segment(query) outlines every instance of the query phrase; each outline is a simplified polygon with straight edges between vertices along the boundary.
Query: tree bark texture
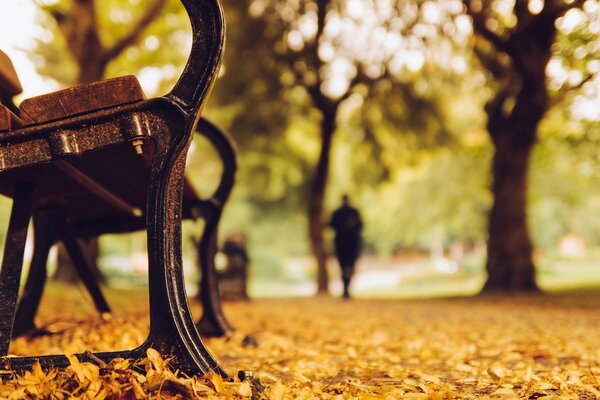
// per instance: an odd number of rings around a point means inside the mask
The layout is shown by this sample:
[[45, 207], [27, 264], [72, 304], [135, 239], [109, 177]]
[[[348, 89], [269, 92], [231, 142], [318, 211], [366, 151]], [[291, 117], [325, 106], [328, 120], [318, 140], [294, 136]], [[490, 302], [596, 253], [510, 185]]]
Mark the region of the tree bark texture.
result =
[[494, 199], [489, 216], [489, 231], [487, 261], [486, 268], [489, 275], [484, 287], [485, 292], [500, 291], [536, 290], [535, 275], [535, 269], [532, 257], [532, 246], [529, 234], [527, 221], [526, 202], [528, 168], [531, 150], [531, 146], [524, 146], [518, 149], [514, 149], [509, 146], [496, 146], [492, 167], [493, 175], [492, 191]]
[[328, 289], [329, 279], [327, 269], [327, 252], [325, 248], [323, 236], [324, 224], [323, 206], [329, 171], [332, 141], [336, 128], [336, 112], [329, 112], [321, 109], [323, 117], [320, 125], [322, 141], [318, 162], [316, 168], [311, 190], [308, 213], [309, 235], [311, 249], [317, 264], [317, 293], [327, 293]]

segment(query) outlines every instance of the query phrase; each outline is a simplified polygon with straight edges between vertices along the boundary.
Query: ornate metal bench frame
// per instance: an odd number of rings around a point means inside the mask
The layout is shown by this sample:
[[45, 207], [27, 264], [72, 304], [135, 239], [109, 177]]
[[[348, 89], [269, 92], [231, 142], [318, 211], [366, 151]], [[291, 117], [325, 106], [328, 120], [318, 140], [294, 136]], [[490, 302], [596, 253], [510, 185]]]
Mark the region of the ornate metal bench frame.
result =
[[[196, 325], [201, 335], [218, 337], [231, 333], [234, 329], [225, 316], [222, 309], [215, 265], [218, 237], [218, 227], [224, 207], [234, 186], [237, 169], [237, 155], [234, 143], [230, 136], [206, 119], [202, 118], [198, 123], [196, 135], [205, 137], [217, 151], [222, 162], [223, 170], [220, 182], [215, 191], [205, 199], [201, 197], [191, 188], [184, 187], [183, 210], [182, 219], [205, 220], [204, 228], [198, 246], [200, 268], [202, 279], [200, 283], [201, 289], [198, 297], [202, 305], [203, 315]], [[98, 231], [90, 231], [90, 226], [75, 226], [70, 235], [60, 235], [56, 233], [49, 215], [38, 213], [33, 215], [34, 233], [34, 250], [30, 268], [28, 272], [24, 289], [18, 302], [13, 331], [13, 337], [36, 331], [35, 318], [38, 312], [47, 277], [47, 261], [51, 247], [58, 241], [63, 241], [72, 260], [73, 265], [91, 297], [98, 312], [111, 312], [111, 309], [101, 290], [98, 280], [94, 275], [82, 251], [74, 239], [79, 236], [83, 236], [87, 239], [98, 235]], [[145, 217], [125, 217], [118, 221], [112, 221], [115, 226], [106, 227], [109, 232], [102, 233], [122, 233], [129, 230], [134, 231], [144, 227]]]

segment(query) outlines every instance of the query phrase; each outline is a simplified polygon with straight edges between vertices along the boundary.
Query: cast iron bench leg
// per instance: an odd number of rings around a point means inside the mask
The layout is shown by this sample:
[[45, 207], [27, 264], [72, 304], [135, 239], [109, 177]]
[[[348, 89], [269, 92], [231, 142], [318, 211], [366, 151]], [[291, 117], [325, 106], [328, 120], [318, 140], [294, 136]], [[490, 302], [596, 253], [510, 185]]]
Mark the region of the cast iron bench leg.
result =
[[50, 223], [46, 214], [38, 212], [34, 214], [33, 218], [34, 236], [34, 245], [33, 254], [30, 267], [23, 292], [18, 305], [13, 332], [13, 338], [37, 329], [34, 320], [37, 313], [47, 277], [47, 262], [50, 249], [55, 242], [55, 233]]
[[59, 239], [64, 245], [76, 271], [92, 298], [96, 309], [101, 313], [110, 313], [111, 310], [101, 290], [97, 279], [72, 231], [70, 227], [63, 217], [59, 215], [51, 214], [50, 217], [57, 232]]
[[196, 325], [202, 335], [219, 337], [231, 333], [234, 329], [225, 316], [222, 309], [222, 303], [219, 290], [215, 264], [215, 257], [218, 246], [218, 230], [223, 208], [227, 201], [234, 185], [237, 171], [237, 157], [234, 142], [228, 135], [206, 119], [201, 119], [198, 126], [198, 131], [207, 138], [217, 151], [223, 164], [223, 171], [220, 183], [210, 200], [201, 201], [197, 205], [198, 213], [202, 215], [205, 221], [205, 225], [199, 246], [199, 255], [202, 279], [201, 283], [200, 298], [203, 309], [203, 315]]
[[112, 312], [100, 288], [99, 284], [72, 231], [67, 222], [61, 216], [48, 213], [36, 213], [33, 218], [34, 224], [34, 253], [23, 293], [18, 305], [13, 332], [14, 337], [30, 332], [36, 328], [34, 319], [38, 311], [47, 277], [47, 262], [50, 249], [57, 239], [63, 243], [77, 273], [93, 300], [96, 310], [101, 313], [107, 313]]
[[[178, 355], [176, 367], [186, 370], [214, 371], [225, 376], [226, 374], [205, 347], [196, 328], [190, 311], [185, 287], [182, 264], [181, 231], [182, 196], [186, 154], [188, 143], [175, 142], [169, 145], [166, 141], [179, 139], [174, 135], [169, 137], [168, 131], [156, 136], [156, 147], [155, 160], [152, 169], [148, 194], [147, 217], [149, 264], [150, 318], [150, 334], [145, 346], [152, 346], [165, 353]], [[168, 151], [173, 147], [178, 148], [175, 153]]]
[[23, 260], [29, 222], [32, 215], [32, 207], [33, 191], [31, 185], [20, 184], [15, 186], [12, 209], [5, 243], [4, 256], [0, 273], [0, 314], [4, 318], [0, 318], [0, 356], [8, 355], [16, 309], [16, 304], [21, 276]]
[[212, 211], [205, 214], [205, 225], [199, 248], [200, 264], [202, 277], [201, 284], [200, 297], [203, 309], [203, 313], [201, 318], [196, 325], [200, 333], [204, 336], [210, 336], [219, 337], [230, 333], [235, 330], [228, 321], [225, 316], [222, 309], [217, 275], [214, 261], [217, 250], [217, 242], [218, 226], [221, 214], [221, 207], [212, 206]]

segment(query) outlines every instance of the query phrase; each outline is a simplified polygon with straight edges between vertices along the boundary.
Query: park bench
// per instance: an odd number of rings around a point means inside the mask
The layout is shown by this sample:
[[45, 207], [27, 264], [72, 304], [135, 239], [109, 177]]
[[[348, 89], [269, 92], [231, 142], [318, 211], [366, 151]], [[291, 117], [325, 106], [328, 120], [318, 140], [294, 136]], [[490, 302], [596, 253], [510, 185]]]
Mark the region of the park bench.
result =
[[[217, 248], [218, 227], [223, 208], [233, 188], [237, 166], [235, 147], [231, 138], [207, 119], [202, 118], [198, 124], [196, 134], [205, 137], [217, 151], [223, 163], [223, 173], [219, 184], [213, 194], [205, 198], [200, 197], [190, 183], [188, 179], [184, 179], [182, 210], [182, 219], [204, 220], [203, 232], [197, 244], [201, 276], [201, 289], [198, 295], [203, 311], [202, 316], [196, 324], [200, 335], [218, 337], [231, 333], [233, 328], [226, 318], [221, 308], [222, 288], [216, 283], [222, 279], [215, 267], [215, 259]], [[13, 337], [29, 334], [39, 335], [45, 332], [36, 328], [35, 319], [38, 311], [47, 277], [47, 262], [51, 247], [58, 241], [62, 241], [74, 267], [99, 313], [111, 312], [111, 309], [100, 288], [98, 277], [94, 272], [79, 244], [74, 238], [88, 240], [102, 234], [131, 232], [144, 228], [145, 216], [121, 215], [108, 221], [95, 221], [91, 226], [86, 223], [80, 223], [71, 230], [71, 234], [59, 233], [49, 217], [43, 212], [36, 212], [33, 217], [34, 233], [34, 251], [24, 288], [18, 302], [13, 331]]]
[[[10, 61], [0, 63], [0, 92], [4, 106], [0, 106], [0, 193], [13, 199], [0, 276], [0, 368], [5, 374], [29, 368], [38, 361], [43, 368], [68, 366], [66, 355], [9, 357], [9, 346], [16, 320], [18, 294], [28, 225], [33, 215], [36, 241], [32, 266], [21, 303], [20, 319], [32, 324], [39, 299], [39, 295], [26, 291], [34, 285], [43, 288], [48, 247], [56, 240], [63, 241], [98, 309], [110, 309], [92, 276], [75, 238], [98, 236], [102, 234], [146, 229], [148, 241], [150, 321], [149, 336], [142, 345], [132, 350], [96, 353], [92, 357], [107, 361], [116, 358], [143, 358], [150, 347], [174, 357], [173, 367], [189, 372], [226, 374], [202, 343], [189, 309], [183, 278], [181, 246], [181, 222], [184, 217], [203, 217], [207, 224], [199, 247], [203, 252], [203, 291], [214, 309], [204, 309], [204, 315], [220, 313], [214, 266], [210, 259], [216, 249], [216, 230], [222, 206], [231, 189], [232, 177], [227, 175], [212, 199], [200, 200], [184, 179], [186, 151], [219, 68], [224, 42], [224, 23], [219, 0], [181, 0], [192, 22], [193, 39], [191, 53], [182, 75], [170, 93], [162, 97], [146, 99], [136, 78], [129, 76], [93, 83], [25, 100], [17, 110], [9, 99], [21, 90]], [[204, 122], [205, 131], [235, 173], [235, 155], [230, 141], [209, 123]], [[205, 323], [226, 324], [222, 313], [204, 318]], [[220, 317], [223, 321], [208, 321]]]

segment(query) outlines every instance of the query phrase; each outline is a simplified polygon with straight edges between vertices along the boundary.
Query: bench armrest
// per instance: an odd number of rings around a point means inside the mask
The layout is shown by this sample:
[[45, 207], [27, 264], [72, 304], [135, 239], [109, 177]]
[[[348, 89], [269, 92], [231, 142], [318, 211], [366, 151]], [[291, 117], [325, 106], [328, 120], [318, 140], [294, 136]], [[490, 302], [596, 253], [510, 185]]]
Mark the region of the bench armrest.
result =
[[222, 9], [218, 0], [181, 0], [190, 18], [193, 38], [191, 52], [184, 70], [181, 76], [168, 96], [190, 114], [195, 116], [196, 122], [199, 117], [199, 112], [216, 79], [220, 66], [225, 40], [225, 27]]

